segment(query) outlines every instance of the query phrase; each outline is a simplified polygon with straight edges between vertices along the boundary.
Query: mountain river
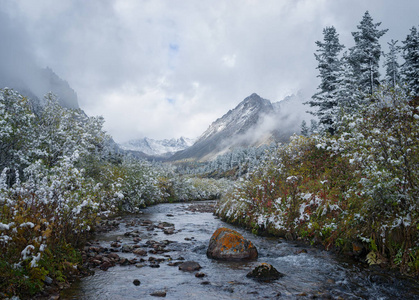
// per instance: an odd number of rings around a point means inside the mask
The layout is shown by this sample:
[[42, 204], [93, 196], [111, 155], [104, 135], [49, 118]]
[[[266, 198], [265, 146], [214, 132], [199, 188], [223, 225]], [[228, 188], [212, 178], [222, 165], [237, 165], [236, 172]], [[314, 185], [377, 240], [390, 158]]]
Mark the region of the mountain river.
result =
[[[130, 252], [122, 252], [120, 247], [116, 253], [121, 257], [131, 259], [136, 258], [138, 263], [114, 266], [105, 271], [97, 268], [94, 275], [83, 278], [61, 293], [60, 299], [152, 299], [165, 296], [166, 299], [355, 299], [419, 299], [419, 285], [415, 280], [339, 257], [329, 252], [276, 238], [270, 238], [257, 236], [243, 229], [224, 223], [210, 212], [214, 201], [188, 203], [162, 204], [144, 209], [142, 214], [125, 216], [115, 230], [97, 235], [97, 243], [104, 248], [111, 249], [110, 244], [118, 241], [120, 246], [128, 245], [147, 250], [147, 255], [139, 256]], [[228, 227], [236, 230], [252, 241], [259, 251], [258, 261], [242, 262], [226, 262], [207, 259], [206, 252], [209, 240], [213, 232], [220, 227]], [[271, 282], [258, 282], [245, 275], [261, 262], [269, 263], [286, 276]], [[177, 265], [183, 261], [196, 261], [203, 267], [199, 271], [189, 272], [181, 271]], [[150, 253], [152, 241], [163, 244], [166, 252], [159, 254]], [[174, 228], [157, 226], [163, 222], [174, 224]], [[127, 236], [126, 232], [136, 232], [136, 240], [131, 236]], [[199, 272], [202, 277], [194, 276]]]

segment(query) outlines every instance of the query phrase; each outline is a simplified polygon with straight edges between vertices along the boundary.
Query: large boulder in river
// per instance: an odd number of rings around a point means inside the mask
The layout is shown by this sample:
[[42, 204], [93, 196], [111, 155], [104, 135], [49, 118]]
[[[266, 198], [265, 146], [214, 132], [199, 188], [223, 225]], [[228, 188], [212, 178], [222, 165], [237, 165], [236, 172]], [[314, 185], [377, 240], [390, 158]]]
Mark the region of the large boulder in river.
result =
[[211, 237], [207, 251], [207, 257], [220, 260], [250, 260], [255, 259], [259, 256], [256, 247], [252, 243], [252, 242], [244, 238], [241, 234], [234, 230], [222, 227], [216, 230]]

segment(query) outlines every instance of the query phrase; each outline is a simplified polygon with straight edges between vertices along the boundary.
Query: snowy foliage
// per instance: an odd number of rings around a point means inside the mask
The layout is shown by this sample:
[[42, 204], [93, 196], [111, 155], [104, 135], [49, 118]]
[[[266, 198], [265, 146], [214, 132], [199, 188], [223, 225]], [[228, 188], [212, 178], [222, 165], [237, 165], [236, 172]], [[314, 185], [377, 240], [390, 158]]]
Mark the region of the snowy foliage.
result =
[[403, 54], [403, 58], [405, 59], [405, 63], [402, 66], [402, 70], [403, 78], [408, 88], [409, 92], [416, 96], [419, 96], [419, 33], [416, 27], [412, 27], [409, 34], [403, 42], [403, 48], [402, 46]]
[[350, 49], [350, 57], [349, 55], [350, 62], [354, 67], [355, 73], [357, 76], [359, 88], [365, 94], [370, 95], [375, 92], [380, 83], [379, 62], [381, 54], [381, 47], [379, 40], [389, 29], [381, 30], [378, 29], [382, 22], [377, 23], [373, 23], [373, 20], [368, 11], [364, 15], [360, 23], [357, 27], [359, 31], [353, 32], [352, 33], [356, 45]]
[[315, 57], [318, 62], [319, 77], [321, 81], [317, 92], [308, 103], [312, 107], [318, 107], [318, 109], [312, 113], [320, 118], [320, 123], [330, 127], [333, 123], [333, 111], [338, 104], [336, 94], [338, 86], [338, 81], [341, 70], [341, 62], [339, 58], [340, 51], [345, 47], [339, 43], [338, 35], [334, 27], [327, 27], [323, 30], [324, 42], [317, 41], [315, 45], [319, 46]]
[[108, 149], [108, 138], [102, 128], [104, 118], [87, 116], [80, 110], [66, 109], [59, 105], [54, 95], [46, 94], [44, 107], [34, 115], [27, 99], [10, 89], [2, 89], [0, 95], [0, 289], [6, 291], [8, 295], [20, 295], [28, 298], [43, 287], [45, 275], [64, 282], [67, 275], [77, 271], [81, 262], [77, 249], [83, 245], [90, 232], [95, 229], [98, 221], [120, 210], [135, 211], [139, 208], [165, 201], [183, 201], [219, 198], [231, 184], [226, 180], [203, 179], [180, 176], [171, 167], [117, 155]]
[[214, 178], [223, 178], [223, 177], [236, 179], [242, 177], [246, 177], [250, 173], [266, 159], [269, 152], [273, 151], [278, 146], [274, 143], [267, 145], [263, 145], [259, 147], [236, 148], [226, 153], [218, 156], [213, 160], [207, 162], [197, 163], [189, 163], [179, 164], [176, 169], [176, 171], [182, 174], [193, 175], [203, 175]]
[[[373, 101], [366, 103], [353, 113], [345, 113], [342, 117], [342, 123], [335, 135], [313, 135], [309, 137], [295, 136], [290, 143], [281, 147], [245, 181], [237, 183], [234, 188], [224, 196], [220, 202], [217, 212], [225, 220], [250, 227], [256, 231], [263, 231], [289, 238], [303, 237], [313, 243], [320, 243], [327, 247], [339, 247], [345, 251], [352, 251], [352, 243], [363, 243], [365, 248], [407, 272], [419, 272], [419, 209], [418, 205], [419, 191], [419, 107], [403, 89], [380, 88], [372, 97]], [[397, 252], [401, 259], [395, 260]]]

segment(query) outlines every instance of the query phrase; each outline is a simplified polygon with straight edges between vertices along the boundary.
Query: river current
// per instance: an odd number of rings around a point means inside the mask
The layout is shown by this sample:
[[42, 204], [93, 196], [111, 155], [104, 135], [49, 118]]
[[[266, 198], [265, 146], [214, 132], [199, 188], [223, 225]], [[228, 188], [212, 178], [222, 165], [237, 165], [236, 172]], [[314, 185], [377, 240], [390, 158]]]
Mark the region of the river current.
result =
[[[412, 279], [382, 270], [378, 267], [369, 267], [363, 264], [341, 258], [329, 252], [276, 238], [270, 238], [257, 236], [243, 229], [224, 223], [210, 212], [203, 212], [203, 208], [213, 205], [212, 201], [188, 203], [162, 204], [144, 209], [142, 214], [123, 217], [120, 224], [115, 230], [97, 236], [98, 244], [109, 249], [112, 242], [117, 241], [121, 244], [136, 245], [146, 248], [148, 241], [166, 241], [168, 251], [163, 254], [149, 254], [142, 259], [146, 261], [125, 266], [117, 265], [105, 271], [97, 269], [94, 275], [83, 278], [61, 293], [61, 299], [157, 299], [159, 294], [167, 299], [356, 299], [419, 299], [419, 284]], [[259, 253], [258, 261], [244, 262], [227, 262], [217, 261], [207, 258], [206, 251], [211, 234], [219, 227], [228, 227], [238, 231], [253, 242]], [[286, 276], [271, 282], [259, 282], [245, 276], [260, 262], [269, 263]], [[196, 272], [183, 272], [174, 263], [184, 261], [196, 261], [203, 267], [199, 271], [203, 277], [195, 277]], [[149, 230], [139, 224], [146, 219], [156, 225], [163, 222], [174, 224], [174, 231], [169, 233], [157, 227]], [[137, 242], [124, 234], [138, 229]], [[130, 259], [139, 257], [132, 253], [116, 252], [120, 256]], [[160, 261], [156, 268], [155, 260]]]

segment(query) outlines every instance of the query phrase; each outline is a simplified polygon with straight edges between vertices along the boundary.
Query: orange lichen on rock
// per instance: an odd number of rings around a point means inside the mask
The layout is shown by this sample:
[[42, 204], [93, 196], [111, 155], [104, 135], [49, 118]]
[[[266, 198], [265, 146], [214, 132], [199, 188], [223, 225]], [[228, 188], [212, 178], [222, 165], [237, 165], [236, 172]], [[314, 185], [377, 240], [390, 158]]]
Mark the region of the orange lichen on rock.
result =
[[244, 238], [241, 234], [234, 230], [222, 227], [216, 230], [212, 236], [210, 240], [209, 246], [207, 252], [207, 256], [211, 258], [223, 260], [237, 260], [256, 259], [258, 255], [256, 247], [248, 240]]

